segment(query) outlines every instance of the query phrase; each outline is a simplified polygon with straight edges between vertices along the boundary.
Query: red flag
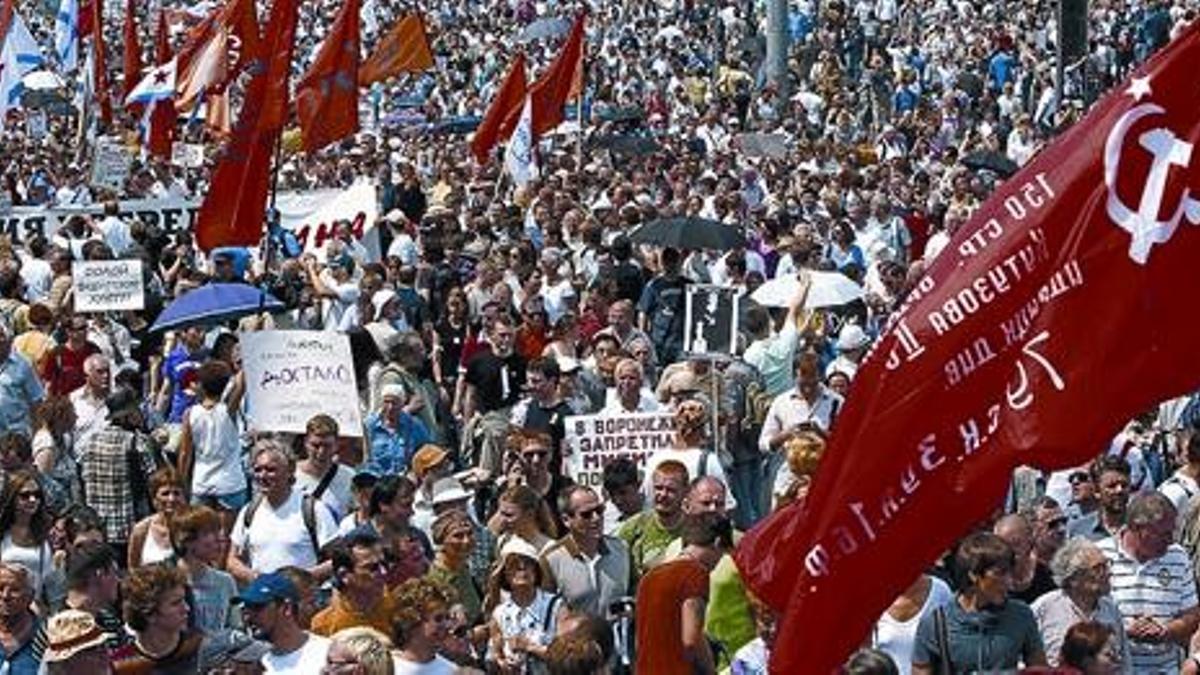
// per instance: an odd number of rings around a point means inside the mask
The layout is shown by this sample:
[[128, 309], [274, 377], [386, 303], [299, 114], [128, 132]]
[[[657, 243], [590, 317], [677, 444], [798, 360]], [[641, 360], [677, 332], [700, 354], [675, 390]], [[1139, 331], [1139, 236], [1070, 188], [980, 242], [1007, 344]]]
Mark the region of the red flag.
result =
[[77, 37], [81, 40], [89, 36], [92, 32], [93, 22], [96, 15], [94, 9], [93, 5], [103, 0], [84, 0], [80, 3], [77, 21]]
[[310, 67], [301, 79], [296, 92], [296, 104], [303, 149], [307, 152], [314, 152], [327, 145], [356, 132], [359, 127], [358, 108], [359, 26], [359, 0], [346, 0]]
[[255, 74], [249, 82], [237, 124], [216, 167], [198, 217], [196, 232], [197, 246], [206, 251], [219, 246], [249, 246], [258, 243], [263, 231], [271, 158], [283, 127], [283, 112], [287, 110], [289, 69], [293, 51], [298, 12], [297, 0], [275, 0], [265, 32], [266, 65], [252, 68]]
[[9, 31], [14, 10], [14, 0], [4, 0], [2, 5], [0, 5], [0, 51], [2, 51]]
[[[184, 110], [192, 108], [199, 99], [221, 91], [250, 63], [264, 58], [263, 44], [260, 38], [253, 0], [232, 0], [222, 8], [215, 11], [188, 32], [188, 36], [179, 50], [177, 69], [177, 109]], [[230, 51], [236, 51], [236, 61], [230, 66]]]
[[518, 52], [505, 79], [495, 96], [471, 141], [471, 149], [479, 164], [486, 164], [490, 152], [497, 143], [508, 138], [516, 124], [527, 93], [525, 69], [525, 55]]
[[91, 0], [90, 4], [92, 25], [96, 27], [92, 39], [92, 47], [94, 51], [93, 68], [93, 79], [96, 97], [100, 107], [100, 117], [104, 126], [110, 126], [112, 122], [111, 88], [109, 83], [106, 59], [102, 36], [103, 32], [103, 0]]
[[1200, 25], [1194, 25], [1141, 68], [1130, 82], [1107, 95], [1089, 114], [995, 192], [921, 278], [860, 370], [803, 509], [788, 509], [770, 518], [742, 539], [736, 558], [749, 589], [784, 614], [770, 666], [775, 673], [828, 673], [840, 666], [895, 596], [968, 529], [1000, 504], [1015, 465], [1031, 464], [1048, 470], [1077, 465], [1099, 454], [1126, 420], [1158, 401], [1197, 389], [1200, 365], [1193, 352], [1200, 339], [1200, 318], [1178, 304], [1199, 286], [1194, 272], [1200, 255], [1200, 209], [1200, 90], [1195, 85], [1195, 64], [1200, 58]]
[[534, 139], [558, 126], [564, 120], [564, 107], [571, 97], [573, 92], [578, 93], [574, 86], [577, 82], [581, 84], [581, 75], [584, 46], [584, 31], [585, 13], [581, 12], [577, 17], [560, 52], [550, 67], [533, 84], [529, 90], [531, 101]]
[[370, 57], [363, 62], [359, 72], [359, 85], [366, 86], [401, 73], [414, 73], [426, 71], [434, 67], [434, 60], [421, 14], [413, 12], [405, 16], [381, 39]]
[[[171, 159], [173, 139], [176, 128], [177, 115], [173, 100], [158, 100], [153, 103], [153, 109], [151, 113], [147, 147], [151, 154], [166, 159]], [[156, 32], [155, 49], [156, 65], [168, 64], [172, 57], [169, 41], [169, 32], [165, 12], [160, 10]]]
[[128, 97], [129, 93], [135, 88], [141, 79], [142, 64], [135, 10], [135, 0], [126, 0], [123, 30], [123, 52], [124, 78], [122, 100]]

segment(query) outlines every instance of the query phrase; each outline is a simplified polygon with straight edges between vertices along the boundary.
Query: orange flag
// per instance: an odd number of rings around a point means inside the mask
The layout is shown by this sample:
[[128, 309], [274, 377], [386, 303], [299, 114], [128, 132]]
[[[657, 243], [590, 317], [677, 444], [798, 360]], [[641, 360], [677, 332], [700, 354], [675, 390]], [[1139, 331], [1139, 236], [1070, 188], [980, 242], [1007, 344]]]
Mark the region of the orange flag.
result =
[[198, 247], [207, 251], [219, 246], [250, 246], [259, 242], [263, 231], [272, 157], [282, 130], [284, 113], [287, 109], [289, 70], [293, 52], [298, 14], [298, 0], [274, 0], [264, 39], [266, 62], [252, 70], [255, 74], [248, 85], [239, 118], [230, 140], [223, 148], [197, 219], [196, 240]]
[[423, 20], [419, 13], [410, 13], [401, 19], [379, 42], [375, 50], [359, 69], [359, 86], [368, 86], [374, 82], [386, 79], [400, 73], [412, 73], [421, 72], [434, 68], [434, 62]]
[[311, 65], [300, 81], [296, 93], [296, 104], [303, 149], [307, 152], [314, 152], [357, 131], [359, 127], [358, 110], [358, 86], [357, 81], [360, 43], [359, 26], [359, 0], [346, 0]]
[[584, 46], [584, 28], [585, 14], [581, 12], [577, 17], [559, 54], [552, 64], [530, 88], [532, 111], [533, 133], [535, 139], [559, 125], [564, 119], [564, 106], [582, 87], [582, 65]]
[[517, 123], [527, 92], [525, 55], [518, 52], [503, 83], [495, 96], [471, 141], [472, 152], [479, 164], [486, 164], [490, 152], [495, 145], [509, 136]]

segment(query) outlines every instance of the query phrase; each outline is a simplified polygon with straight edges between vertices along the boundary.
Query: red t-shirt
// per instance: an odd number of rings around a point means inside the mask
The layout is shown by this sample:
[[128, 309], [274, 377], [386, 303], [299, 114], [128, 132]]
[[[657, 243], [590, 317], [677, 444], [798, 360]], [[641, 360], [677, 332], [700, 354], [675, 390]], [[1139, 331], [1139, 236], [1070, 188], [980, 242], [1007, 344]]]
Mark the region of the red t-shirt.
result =
[[708, 601], [709, 572], [703, 565], [692, 559], [678, 559], [656, 566], [639, 581], [636, 602], [636, 642], [638, 646], [635, 672], [659, 675], [692, 675], [692, 664], [685, 658], [682, 637], [682, 608], [684, 601], [690, 598], [701, 598]]
[[96, 345], [87, 341], [81, 351], [76, 351], [64, 344], [50, 351], [46, 356], [42, 364], [42, 379], [51, 396], [66, 396], [85, 383], [83, 364], [88, 357], [100, 351]]

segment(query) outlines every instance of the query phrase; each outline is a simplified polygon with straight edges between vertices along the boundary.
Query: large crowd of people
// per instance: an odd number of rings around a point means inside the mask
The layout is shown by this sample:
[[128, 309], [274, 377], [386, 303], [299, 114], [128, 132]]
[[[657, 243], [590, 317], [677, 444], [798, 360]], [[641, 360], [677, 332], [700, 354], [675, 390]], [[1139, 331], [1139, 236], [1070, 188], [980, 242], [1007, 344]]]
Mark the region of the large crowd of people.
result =
[[[360, 132], [316, 154], [301, 154], [288, 131], [277, 166], [280, 192], [302, 192], [369, 182], [377, 193], [376, 251], [349, 222], [337, 222], [327, 243], [304, 250], [277, 231], [258, 249], [197, 250], [193, 234], [123, 212], [124, 200], [203, 197], [222, 138], [201, 116], [180, 115], [177, 140], [205, 147], [202, 165], [138, 158], [120, 190], [92, 185], [90, 144], [99, 133], [136, 144], [139, 116], [120, 110], [108, 130], [73, 107], [14, 106], [0, 131], [4, 210], [82, 207], [45, 232], [10, 230], [0, 236], [0, 655], [3, 673], [445, 673], [766, 673], [778, 616], [745, 589], [730, 555], [739, 536], [772, 510], [804, 498], [862, 360], [915, 281], [998, 183], [1196, 17], [1195, 0], [1090, 4], [1086, 56], [1055, 79], [1058, 4], [1042, 0], [971, 2], [869, 0], [789, 3], [785, 81], [765, 78], [767, 3], [461, 1], [422, 4], [367, 0], [361, 9], [365, 53], [406, 10], [422, 11], [437, 66], [363, 89]], [[1088, 673], [1199, 673], [1200, 404], [1185, 396], [1135, 420], [1089, 465], [1058, 473], [1018, 468], [1006, 504], [896, 598], [844, 668], [849, 673], [968, 673], [1048, 666]], [[250, 411], [239, 339], [272, 328], [339, 332], [349, 336], [363, 425], [355, 430], [317, 413], [297, 435], [258, 427]], [[530, 39], [531, 27], [587, 10], [584, 93], [565, 124], [538, 144], [539, 177], [517, 186], [498, 161], [477, 165], [467, 143], [518, 49], [537, 73], [555, 57], [563, 29]], [[598, 484], [576, 483], [566, 421], [573, 416], [657, 413], [671, 421], [671, 446], [605, 464]], [[157, 314], [177, 297], [214, 281], [255, 284], [282, 301], [284, 310], [163, 332], [151, 330]], [[146, 309], [103, 313], [76, 312], [73, 261], [141, 260]], [[685, 325], [690, 288], [728, 287], [739, 300], [734, 349], [692, 352]], [[739, 229], [744, 245], [726, 251], [633, 242], [638, 226], [670, 216], [717, 221]], [[302, 2], [295, 74], [310, 62], [340, 3]], [[811, 307], [812, 271], [841, 273], [862, 295], [839, 306]], [[204, 8], [138, 8], [147, 55], [159, 9], [171, 10], [175, 47]], [[54, 12], [17, 5], [52, 63]], [[115, 89], [120, 87], [121, 14], [112, 2], [105, 31]], [[796, 278], [791, 296], [765, 307], [750, 298], [763, 284]]]

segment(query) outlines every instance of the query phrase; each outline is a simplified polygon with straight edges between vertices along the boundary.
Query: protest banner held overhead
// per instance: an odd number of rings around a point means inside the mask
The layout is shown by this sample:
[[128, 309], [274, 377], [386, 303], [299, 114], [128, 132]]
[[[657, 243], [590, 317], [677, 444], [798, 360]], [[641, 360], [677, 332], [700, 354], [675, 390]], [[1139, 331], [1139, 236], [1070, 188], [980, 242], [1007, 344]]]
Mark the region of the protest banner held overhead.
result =
[[328, 414], [338, 422], [341, 436], [362, 437], [362, 423], [349, 340], [345, 334], [319, 331], [264, 331], [244, 334], [241, 339], [243, 366], [246, 373], [246, 390], [249, 417], [255, 430], [297, 433], [303, 433], [308, 420], [320, 413]]
[[730, 354], [735, 351], [739, 319], [740, 297], [738, 289], [711, 285], [688, 285], [685, 303], [684, 351], [697, 354], [712, 353]]
[[668, 413], [634, 413], [619, 415], [606, 414], [571, 416], [565, 419], [565, 439], [570, 452], [566, 463], [569, 476], [578, 483], [596, 488], [601, 487], [603, 466], [618, 458], [629, 458], [644, 472], [650, 456], [658, 450], [672, 447], [674, 436], [673, 416]]
[[131, 165], [133, 159], [125, 145], [119, 139], [103, 137], [97, 140], [94, 150], [91, 179], [92, 185], [116, 191], [121, 190], [129, 176]]
[[[284, 228], [293, 231], [306, 252], [320, 253], [333, 235], [333, 223], [339, 220], [350, 220], [354, 235], [366, 248], [370, 256], [377, 260], [380, 254], [379, 236], [377, 230], [378, 210], [374, 187], [367, 183], [358, 183], [345, 190], [316, 190], [308, 192], [279, 193], [277, 204]], [[48, 208], [19, 206], [0, 214], [1, 231], [8, 233], [16, 243], [24, 243], [31, 235], [40, 234], [50, 239], [72, 214], [86, 214], [97, 217], [103, 212], [100, 204], [86, 207], [54, 207]], [[166, 233], [193, 230], [199, 205], [197, 200], [174, 198], [125, 200], [119, 202], [119, 214], [124, 218], [137, 218], [161, 228]]]
[[74, 288], [74, 310], [81, 313], [132, 310], [142, 310], [145, 305], [145, 287], [141, 260], [117, 260], [113, 261], [75, 261], [72, 265], [72, 280]]

